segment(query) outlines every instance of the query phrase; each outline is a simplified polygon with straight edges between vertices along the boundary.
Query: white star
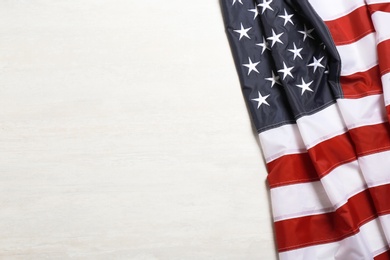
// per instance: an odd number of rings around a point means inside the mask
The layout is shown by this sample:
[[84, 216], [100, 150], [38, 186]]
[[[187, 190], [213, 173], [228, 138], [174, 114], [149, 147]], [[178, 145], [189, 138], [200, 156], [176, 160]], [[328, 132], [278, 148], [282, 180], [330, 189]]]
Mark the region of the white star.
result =
[[250, 58], [249, 56], [248, 60], [249, 58], [249, 62], [248, 64], [244, 64], [242, 65], [248, 68], [249, 68], [248, 72], [248, 76], [252, 71], [254, 71], [258, 73], [260, 72], [256, 69], [256, 67], [260, 62], [261, 61], [253, 63]]
[[260, 94], [259, 90], [258, 93], [259, 97], [255, 99], [251, 99], [254, 101], [257, 101], [258, 102], [258, 106], [257, 109], [259, 109], [262, 104], [266, 104], [266, 105], [270, 106], [268, 102], [265, 100], [271, 95], [264, 96], [264, 97]]
[[263, 42], [255, 45], [260, 46], [264, 49], [262, 49], [262, 53], [260, 54], [263, 54], [266, 49], [270, 50], [269, 46], [267, 45], [269, 45], [267, 41], [266, 41], [264, 37], [263, 38]]
[[302, 83], [301, 85], [297, 84], [299, 85], [295, 85], [303, 90], [302, 91], [301, 95], [303, 95], [305, 91], [309, 91], [314, 92], [309, 86], [314, 82], [312, 81], [308, 83], [305, 83], [305, 82], [302, 77]]
[[240, 34], [239, 40], [241, 40], [241, 38], [245, 36], [246, 37], [250, 39], [250, 38], [248, 34], [248, 31], [253, 27], [244, 28], [241, 22], [241, 29], [239, 30], [233, 30], [236, 32]]
[[269, 0], [267, 3], [267, 0], [263, 0], [263, 2], [264, 3], [260, 4], [257, 5], [262, 7], [262, 14], [264, 13], [266, 9], [268, 9], [274, 11], [270, 5], [273, 0]]
[[314, 72], [313, 70], [314, 73], [318, 67], [325, 68], [324, 65], [321, 64], [321, 60], [322, 61], [324, 57], [322, 57], [319, 59], [317, 60], [313, 55], [313, 63], [312, 63], [306, 66], [310, 66], [314, 68]]
[[294, 25], [294, 24], [291, 19], [291, 16], [292, 18], [293, 14], [288, 14], [285, 8], [284, 11], [285, 15], [281, 15], [277, 16], [280, 17], [284, 19], [285, 20], [284, 22], [284, 26], [289, 22]]
[[277, 35], [275, 33], [273, 29], [272, 30], [272, 35], [274, 36], [266, 38], [269, 40], [272, 40], [272, 44], [271, 47], [273, 47], [276, 42], [278, 42], [282, 44], [284, 43], [279, 39], [283, 33], [281, 33]]
[[293, 43], [294, 49], [289, 49], [287, 50], [293, 53], [294, 53], [294, 57], [293, 60], [295, 60], [297, 56], [301, 58], [302, 59], [303, 59], [300, 53], [301, 52], [303, 48], [301, 48], [297, 49], [295, 43]]
[[273, 71], [272, 72], [272, 77], [268, 78], [265, 78], [265, 80], [271, 81], [271, 84], [272, 82], [271, 88], [275, 85], [273, 84], [277, 84], [282, 85], [279, 80], [280, 78], [280, 77], [275, 75]]
[[[237, 0], [233, 0], [232, 6], [233, 5], [235, 4]], [[243, 5], [242, 0], [239, 0], [238, 1], [241, 5], [242, 3]]]
[[256, 6], [255, 7], [254, 9], [249, 9], [247, 10], [254, 13], [254, 20], [255, 20], [259, 13], [258, 14], [258, 10]]
[[297, 31], [300, 33], [304, 35], [303, 41], [305, 41], [307, 37], [314, 39], [314, 37], [310, 34], [313, 30], [314, 32], [314, 28], [308, 30], [305, 24], [304, 27], [304, 31]]
[[291, 75], [291, 70], [295, 67], [290, 67], [288, 68], [285, 63], [284, 61], [283, 64], [284, 68], [279, 70], [278, 71], [278, 72], [282, 72], [284, 74], [283, 79], [284, 80], [288, 74], [290, 76], [293, 78], [294, 78], [292, 74]]

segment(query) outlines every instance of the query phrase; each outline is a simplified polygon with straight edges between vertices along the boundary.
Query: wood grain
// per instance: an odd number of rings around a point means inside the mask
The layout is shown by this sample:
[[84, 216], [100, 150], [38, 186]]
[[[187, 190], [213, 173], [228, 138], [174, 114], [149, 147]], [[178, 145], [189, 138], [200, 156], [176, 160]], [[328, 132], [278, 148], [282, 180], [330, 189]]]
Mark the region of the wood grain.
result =
[[264, 162], [244, 104], [224, 29], [218, 1], [146, 1], [70, 0], [4, 1], [0, 2], [0, 259], [276, 259]]

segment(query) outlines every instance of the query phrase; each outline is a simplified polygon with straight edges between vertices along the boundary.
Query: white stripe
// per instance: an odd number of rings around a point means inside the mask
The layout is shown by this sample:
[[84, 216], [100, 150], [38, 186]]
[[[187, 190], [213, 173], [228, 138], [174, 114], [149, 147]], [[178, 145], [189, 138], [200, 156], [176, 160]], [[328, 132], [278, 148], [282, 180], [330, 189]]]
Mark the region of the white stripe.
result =
[[350, 75], [359, 72], [363, 72], [369, 69], [378, 64], [378, 60], [376, 48], [376, 38], [375, 33], [370, 33], [356, 42], [349, 44], [338, 46], [337, 45], [337, 49], [340, 55], [341, 59], [341, 76]]
[[310, 260], [314, 259], [319, 260], [336, 259], [334, 260], [357, 259], [371, 259], [380, 252], [385, 251], [387, 246], [386, 240], [382, 232], [379, 219], [377, 218], [367, 223], [360, 228], [360, 232], [352, 236], [346, 238], [340, 241], [318, 245], [306, 247], [294, 250], [283, 252], [279, 254], [280, 260]]
[[284, 155], [300, 153], [306, 152], [306, 149], [299, 132], [298, 128], [296, 124], [289, 124], [265, 131], [259, 134], [259, 137], [265, 158], [266, 162], [268, 163]]
[[390, 183], [390, 176], [389, 172], [390, 166], [390, 151], [376, 153], [358, 158], [359, 163], [363, 173], [366, 182], [369, 187], [373, 187], [382, 185]]
[[369, 125], [379, 124], [387, 121], [387, 114], [385, 108], [384, 99], [382, 94], [377, 95], [373, 95], [361, 98], [355, 99], [338, 99], [337, 101], [343, 116], [344, 120], [347, 125], [348, 129], [351, 129], [362, 126]]
[[366, 245], [369, 249], [373, 256], [378, 255], [378, 253], [382, 252], [386, 250], [388, 245], [386, 237], [384, 233], [383, 232], [383, 226], [382, 224], [388, 220], [383, 219], [380, 217], [376, 219], [367, 223], [369, 225], [363, 225], [360, 229], [360, 233], [365, 237], [365, 241]]
[[350, 0], [346, 1], [338, 0], [309, 0], [310, 3], [315, 10], [323, 20], [327, 21], [336, 19], [346, 15], [351, 12], [360, 7], [361, 6], [365, 5], [365, 4], [364, 0]]
[[273, 207], [273, 212], [274, 220], [277, 221], [334, 211], [346, 203], [348, 199], [363, 191], [368, 187], [374, 187], [390, 183], [390, 175], [387, 173], [390, 168], [390, 151], [376, 153], [371, 155], [361, 157], [356, 161], [339, 166], [333, 170], [319, 181], [288, 185], [274, 188], [271, 189], [271, 199]]
[[386, 106], [390, 105], [390, 73], [385, 73], [381, 78], [383, 88], [385, 103]]
[[372, 14], [372, 19], [375, 29], [377, 33], [376, 37], [377, 39], [377, 43], [379, 43], [386, 40], [390, 38], [390, 25], [389, 27], [390, 21], [390, 13], [378, 11], [377, 11]]
[[381, 216], [380, 215], [380, 219], [382, 226], [383, 229], [388, 242], [389, 242], [389, 247], [390, 245], [390, 214], [385, 215]]
[[390, 3], [390, 1], [388, 0], [366, 0], [366, 3], [370, 5], [372, 4], [383, 3]]
[[338, 104], [333, 104], [328, 107], [316, 113], [311, 115], [305, 116], [297, 120], [298, 126], [305, 144], [308, 149], [323, 141], [344, 133], [346, 132], [346, 127], [343, 120], [338, 108]]
[[365, 190], [367, 187], [363, 178], [360, 167], [357, 161], [353, 161], [353, 162], [339, 166], [323, 178], [322, 177], [321, 181], [326, 191], [327, 195], [332, 203], [335, 210], [347, 203], [348, 199], [361, 192]]
[[324, 188], [320, 181], [284, 186], [271, 189], [271, 199], [273, 207], [273, 213], [274, 221], [278, 221], [288, 219], [305, 216], [320, 214], [333, 211], [332, 205], [328, 198]]
[[363, 178], [357, 161], [339, 166], [319, 181], [283, 186], [271, 189], [271, 197], [273, 208], [273, 212], [274, 220], [277, 221], [300, 217], [325, 213], [334, 211], [346, 203], [349, 198], [366, 189], [366, 185]]

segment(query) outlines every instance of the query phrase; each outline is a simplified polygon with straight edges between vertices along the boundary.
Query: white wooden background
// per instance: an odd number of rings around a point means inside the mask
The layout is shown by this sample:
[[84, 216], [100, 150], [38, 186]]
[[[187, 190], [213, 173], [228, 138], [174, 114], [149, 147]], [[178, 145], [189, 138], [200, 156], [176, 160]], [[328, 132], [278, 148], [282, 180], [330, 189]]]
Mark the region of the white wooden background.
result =
[[276, 259], [264, 161], [244, 103], [225, 32], [218, 0], [170, 1], [101, 0], [0, 0], [0, 259], [268, 259]]

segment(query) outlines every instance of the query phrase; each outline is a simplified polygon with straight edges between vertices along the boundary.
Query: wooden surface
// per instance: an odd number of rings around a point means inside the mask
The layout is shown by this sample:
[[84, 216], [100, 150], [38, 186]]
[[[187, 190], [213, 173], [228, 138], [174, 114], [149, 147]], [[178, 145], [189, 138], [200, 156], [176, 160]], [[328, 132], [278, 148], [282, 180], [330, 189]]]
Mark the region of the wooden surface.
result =
[[0, 8], [0, 259], [276, 259], [264, 161], [245, 106], [225, 33], [218, 0], [181, 1], [91, 0], [12, 0], [1, 0]]

